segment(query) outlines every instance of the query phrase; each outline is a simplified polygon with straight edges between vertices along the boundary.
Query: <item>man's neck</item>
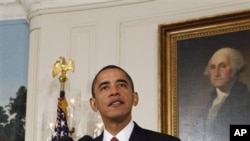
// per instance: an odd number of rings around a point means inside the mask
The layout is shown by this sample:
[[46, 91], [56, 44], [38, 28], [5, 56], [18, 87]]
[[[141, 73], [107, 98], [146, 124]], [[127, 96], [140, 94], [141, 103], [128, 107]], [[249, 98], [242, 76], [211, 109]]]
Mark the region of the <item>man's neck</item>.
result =
[[108, 132], [114, 136], [118, 134], [122, 129], [128, 125], [131, 120], [131, 115], [130, 117], [125, 119], [126, 120], [103, 120], [105, 128]]

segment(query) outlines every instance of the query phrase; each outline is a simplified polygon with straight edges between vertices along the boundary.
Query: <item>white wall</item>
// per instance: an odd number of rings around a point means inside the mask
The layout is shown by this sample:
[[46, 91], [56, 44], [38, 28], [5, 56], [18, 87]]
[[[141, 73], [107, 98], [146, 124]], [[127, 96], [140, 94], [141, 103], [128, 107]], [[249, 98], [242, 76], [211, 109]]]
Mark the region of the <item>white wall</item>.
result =
[[[249, 0], [226, 0], [222, 1], [212, 0], [208, 1], [200, 0], [163, 0], [145, 1], [145, 2], [120, 6], [114, 6], [91, 9], [85, 6], [63, 8], [54, 10], [46, 9], [39, 10], [39, 7], [30, 13], [30, 49], [29, 68], [27, 112], [26, 137], [26, 141], [42, 141], [42, 116], [44, 112], [55, 112], [56, 108], [56, 98], [58, 97], [59, 85], [59, 80], [51, 78], [52, 66], [59, 56], [71, 57], [75, 60], [76, 66], [76, 71], [70, 74], [70, 80], [67, 87], [81, 88], [82, 100], [87, 100], [90, 96], [90, 83], [96, 72], [105, 65], [112, 64], [119, 65], [129, 72], [134, 80], [135, 87], [140, 97], [139, 105], [133, 110], [133, 119], [140, 125], [146, 128], [158, 131], [158, 53], [158, 26], [159, 24], [176, 22], [196, 18], [249, 9]], [[85, 134], [82, 128], [83, 134]]]

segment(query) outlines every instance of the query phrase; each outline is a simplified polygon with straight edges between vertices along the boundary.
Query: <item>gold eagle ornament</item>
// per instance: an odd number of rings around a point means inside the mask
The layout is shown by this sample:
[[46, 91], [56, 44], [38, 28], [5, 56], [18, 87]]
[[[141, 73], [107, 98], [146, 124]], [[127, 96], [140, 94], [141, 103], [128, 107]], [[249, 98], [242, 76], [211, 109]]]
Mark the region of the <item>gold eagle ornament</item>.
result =
[[73, 73], [75, 69], [75, 64], [73, 59], [70, 58], [68, 64], [67, 63], [64, 57], [60, 56], [60, 58], [59, 56], [60, 60], [57, 60], [53, 65], [53, 69], [52, 74], [53, 78], [56, 77], [61, 71], [61, 74], [59, 78], [59, 80], [61, 84], [61, 90], [64, 90], [64, 86], [66, 81], [67, 81], [68, 77], [67, 78], [67, 73], [70, 69]]

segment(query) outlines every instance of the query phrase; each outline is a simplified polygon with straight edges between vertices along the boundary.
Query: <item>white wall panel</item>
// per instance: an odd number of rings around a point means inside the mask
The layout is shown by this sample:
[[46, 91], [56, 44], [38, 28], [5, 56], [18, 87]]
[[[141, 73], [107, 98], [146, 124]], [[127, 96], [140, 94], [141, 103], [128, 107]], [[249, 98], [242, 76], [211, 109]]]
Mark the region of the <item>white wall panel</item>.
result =
[[139, 95], [140, 100], [138, 106], [134, 109], [133, 116], [136, 122], [144, 126], [145, 128], [157, 130], [158, 126], [157, 122], [158, 114], [157, 108], [158, 104], [157, 100], [158, 96], [157, 89], [157, 52], [158, 48], [157, 43], [157, 25], [150, 23], [151, 21], [149, 17], [148, 21], [144, 19], [143, 24], [137, 20], [131, 21], [127, 24], [134, 22], [137, 24], [126, 26], [126, 23], [122, 23], [121, 32], [121, 57], [120, 62], [121, 66], [128, 70], [134, 80], [135, 88]]
[[69, 46], [70, 50], [68, 51], [70, 54], [71, 58], [73, 58], [75, 62], [76, 68], [74, 73], [70, 73], [70, 80], [69, 80], [72, 86], [72, 88], [76, 88], [81, 89], [82, 95], [82, 100], [88, 100], [91, 95], [90, 92], [90, 87], [91, 75], [93, 72], [93, 64], [95, 64], [95, 52], [96, 44], [95, 46], [96, 36], [96, 29], [95, 25], [87, 25], [83, 26], [74, 26], [70, 28], [70, 42]]
[[91, 96], [91, 89], [90, 91], [92, 77], [91, 79], [91, 77], [93, 72], [95, 61], [95, 52], [96, 44], [95, 46], [96, 38], [96, 27], [94, 24], [90, 25], [74, 25], [70, 26], [70, 34], [69, 32], [70, 38], [69, 51], [71, 58], [73, 58], [75, 62], [76, 68], [74, 72], [69, 77], [70, 89], [80, 89], [81, 93], [81, 110], [80, 121], [77, 125], [76, 136], [80, 137], [84, 134], [89, 134], [88, 131], [87, 124], [91, 117], [89, 116], [88, 112], [92, 112], [88, 103], [89, 103], [89, 99]]

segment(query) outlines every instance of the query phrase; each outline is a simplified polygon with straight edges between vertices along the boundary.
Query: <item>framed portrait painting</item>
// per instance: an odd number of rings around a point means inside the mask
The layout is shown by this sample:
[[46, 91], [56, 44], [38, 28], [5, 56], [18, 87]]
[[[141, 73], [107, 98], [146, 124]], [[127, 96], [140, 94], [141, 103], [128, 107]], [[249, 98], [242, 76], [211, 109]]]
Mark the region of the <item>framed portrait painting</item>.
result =
[[[239, 119], [242, 117], [246, 117], [250, 115], [250, 110], [249, 112], [242, 110], [248, 106], [249, 105], [237, 104], [236, 102], [230, 105], [236, 106], [239, 110], [242, 109], [240, 114], [233, 111], [235, 107], [231, 107], [221, 119], [223, 121], [228, 121], [228, 123], [220, 122], [216, 128], [223, 130], [226, 129], [226, 132], [218, 133], [210, 133], [206, 132], [208, 115], [210, 115], [211, 109], [215, 100], [211, 100], [212, 94], [210, 93], [218, 89], [213, 84], [210, 78], [212, 67], [220, 69], [224, 69], [226, 66], [218, 63], [212, 66], [210, 60], [214, 53], [224, 48], [229, 48], [236, 51], [242, 56], [244, 63], [244, 71], [237, 73], [237, 81], [244, 85], [247, 97], [250, 89], [250, 69], [246, 66], [250, 66], [250, 11], [241, 11], [232, 13], [218, 15], [175, 23], [159, 25], [159, 79], [160, 101], [159, 112], [160, 128], [162, 132], [177, 136], [186, 141], [204, 141], [213, 140], [222, 141], [229, 140], [229, 128], [230, 124], [245, 124], [250, 123], [250, 121]], [[230, 88], [227, 92], [230, 94], [223, 102], [225, 103], [233, 95]], [[215, 117], [219, 115], [222, 111], [222, 105], [216, 112]], [[236, 98], [238, 102], [248, 98], [240, 97]], [[209, 69], [210, 73], [206, 74], [206, 69]], [[235, 117], [230, 116], [237, 113]], [[242, 94], [243, 90], [239, 89]], [[211, 108], [207, 108], [209, 104]], [[218, 55], [222, 58], [223, 55]], [[234, 77], [230, 75], [229, 78]], [[230, 63], [234, 67], [236, 67]]]

